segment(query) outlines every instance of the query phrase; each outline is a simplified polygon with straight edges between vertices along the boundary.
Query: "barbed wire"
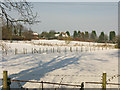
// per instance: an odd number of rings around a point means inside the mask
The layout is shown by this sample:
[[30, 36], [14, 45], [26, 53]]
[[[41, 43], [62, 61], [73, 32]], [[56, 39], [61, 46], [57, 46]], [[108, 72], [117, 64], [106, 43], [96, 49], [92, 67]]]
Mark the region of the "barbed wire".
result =
[[61, 85], [70, 86], [74, 86], [81, 87], [81, 85], [76, 85], [70, 84], [58, 83], [51, 82], [39, 81], [32, 81], [20, 80], [12, 80], [10, 81], [17, 82], [27, 82], [34, 83], [38, 83], [51, 84]]
[[109, 82], [116, 78], [118, 78], [120, 75], [119, 74], [115, 74], [117, 75], [114, 75], [107, 80], [107, 83], [109, 80]]
[[18, 86], [21, 88], [23, 88], [21, 84], [19, 83], [21, 82], [17, 82]]
[[[57, 76], [55, 77], [60, 76], [73, 77], [71, 76], [76, 77], [101, 77], [103, 75], [89, 75], [79, 74], [77, 75], [73, 74], [75, 75], [69, 74], [31, 74], [29, 75], [36, 76], [34, 75], [45, 76]], [[20, 75], [20, 76], [24, 75], [25, 74], [20, 74], [22, 75], [18, 74], [13, 74], [17, 76], [18, 75]], [[110, 77], [110, 76], [109, 75], [109, 77]]]

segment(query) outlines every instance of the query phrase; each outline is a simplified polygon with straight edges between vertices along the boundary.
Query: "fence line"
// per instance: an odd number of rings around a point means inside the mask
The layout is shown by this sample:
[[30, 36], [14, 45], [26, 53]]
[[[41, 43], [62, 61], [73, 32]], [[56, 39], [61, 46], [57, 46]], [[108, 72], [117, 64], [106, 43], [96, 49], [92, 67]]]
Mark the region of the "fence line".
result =
[[[86, 82], [84, 83], [96, 84], [104, 84], [101, 82]], [[120, 85], [120, 83], [107, 83], [105, 84], [114, 85]]]
[[116, 78], [120, 76], [119, 74], [115, 74], [117, 75], [114, 75], [107, 80], [107, 81], [111, 81]]
[[[43, 88], [43, 84], [49, 84], [58, 85], [71, 86], [81, 87], [82, 89], [80, 90], [83, 90], [84, 84], [84, 83], [97, 84], [102, 84], [102, 88], [105, 90], [106, 90], [106, 85], [120, 85], [120, 83], [108, 83], [106, 79], [107, 78], [107, 74], [105, 73], [103, 73], [102, 78], [102, 82], [89, 82], [85, 81], [87, 82], [82, 82], [81, 85], [75, 84], [70, 84], [66, 83], [68, 84], [64, 83], [60, 83], [62, 82], [58, 83], [51, 82], [41, 81], [33, 81], [21, 80], [17, 80], [9, 78], [8, 79], [7, 71], [3, 71], [3, 88], [8, 88], [9, 90], [11, 82], [11, 81], [14, 82], [18, 82], [19, 85], [21, 83], [19, 82], [24, 82], [37, 83], [41, 83], [42, 85], [42, 90]], [[20, 87], [22, 87], [21, 84]], [[118, 76], [119, 76], [119, 75], [118, 74]], [[77, 83], [78, 83], [78, 82], [77, 81]]]
[[10, 81], [21, 82], [27, 82], [34, 83], [38, 83], [51, 84], [59, 85], [72, 86], [81, 87], [81, 85], [77, 85], [69, 84], [58, 83], [48, 82], [41, 81], [41, 82], [36, 81], [32, 81], [20, 80], [12, 80]]
[[[46, 75], [42, 74], [30, 74], [33, 75], [46, 76], [67, 76], [70, 77], [68, 76], [72, 77], [71, 76], [75, 77], [73, 76], [78, 77], [101, 77], [103, 75], [90, 75], [78, 74], [78, 75], [66, 74], [68, 75], [64, 74], [59, 75], [61, 74], [44, 74]], [[18, 74], [13, 74], [16, 75], [20, 75]], [[113, 76], [109, 76], [107, 77], [111, 77]]]
[[[107, 48], [106, 47], [102, 48], [104, 47], [94, 47], [96, 46], [92, 47], [86, 47], [88, 46], [84, 47], [83, 46], [79, 47], [64, 47], [64, 49], [62, 49], [59, 47], [53, 48], [55, 47], [49, 48], [45, 47], [47, 48], [41, 48], [35, 49], [37, 48], [31, 48], [31, 51], [27, 52], [29, 51], [25, 48], [24, 47], [22, 53], [24, 54], [30, 53], [34, 54], [35, 53], [39, 53], [40, 54], [45, 53], [49, 54], [47, 53], [52, 53], [59, 52], [57, 53], [66, 52], [86, 52], [90, 51], [88, 52], [99, 50], [107, 50]], [[17, 48], [14, 49], [14, 54], [17, 55], [17, 54], [21, 54], [21, 53], [20, 51], [19, 53]], [[6, 50], [2, 50], [4, 54], [5, 52], [6, 56], [10, 50], [4, 49]], [[109, 49], [110, 49], [110, 48], [109, 47]]]

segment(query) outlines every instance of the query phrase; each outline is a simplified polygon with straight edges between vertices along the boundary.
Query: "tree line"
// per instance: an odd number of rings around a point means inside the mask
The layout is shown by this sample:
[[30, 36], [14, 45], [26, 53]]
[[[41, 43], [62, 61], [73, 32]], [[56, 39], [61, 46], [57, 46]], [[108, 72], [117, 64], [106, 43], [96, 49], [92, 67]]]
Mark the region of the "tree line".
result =
[[[88, 41], [96, 42], [101, 43], [108, 43], [106, 42], [112, 43], [116, 43], [117, 41], [117, 36], [115, 32], [116, 31], [111, 31], [109, 32], [109, 36], [103, 32], [101, 32], [99, 36], [97, 34], [95, 30], [94, 30], [90, 33], [87, 31], [84, 32], [76, 31], [73, 32], [73, 39], [75, 40]], [[70, 33], [68, 31], [65, 33]]]
[[[68, 37], [62, 37], [61, 33], [60, 32], [56, 32], [53, 30], [52, 30], [48, 32], [45, 31], [40, 34], [39, 33], [39, 38], [43, 38], [44, 37], [46, 39], [55, 39], [64, 40], [68, 40], [83, 41], [91, 42], [104, 43], [112, 43], [117, 44], [117, 47], [120, 48], [120, 35], [117, 35], [115, 31], [110, 31], [109, 34], [110, 35], [108, 35], [103, 32], [99, 33], [101, 34], [99, 35], [98, 36], [95, 30], [91, 30], [93, 31], [89, 33], [88, 31], [83, 32], [79, 31], [73, 31], [73, 35], [71, 35], [69, 31], [64, 32], [66, 33]], [[58, 36], [56, 39], [55, 34], [59, 34], [59, 38]]]
[[102, 43], [110, 42], [111, 43], [116, 43], [117, 41], [118, 36], [116, 35], [115, 31], [111, 31], [109, 32], [109, 36], [103, 32], [101, 32], [99, 36], [97, 34], [95, 30], [94, 30], [90, 33], [87, 31], [83, 32], [74, 30], [76, 31], [73, 32], [73, 35], [71, 35], [69, 31], [64, 32], [66, 33], [68, 37], [62, 37], [61, 33], [60, 32], [56, 32], [53, 30], [52, 30], [48, 32], [43, 32], [40, 34], [39, 35], [40, 38], [43, 37], [46, 39], [55, 39], [56, 38], [55, 35], [55, 34], [59, 34], [59, 37], [57, 39], [62, 39], [71, 38], [71, 40], [82, 41], [88, 41]]
[[[106, 43], [115, 43], [119, 44], [116, 46], [120, 48], [120, 35], [117, 35], [115, 31], [111, 31], [110, 30], [109, 35], [108, 35], [103, 32], [101, 32], [100, 35], [97, 35], [96, 31], [94, 30], [91, 32], [90, 33], [87, 31], [83, 32], [74, 30], [76, 31], [73, 32], [73, 35], [71, 35], [69, 31], [64, 32], [66, 33], [68, 37], [63, 37], [61, 33], [62, 32], [56, 32], [55, 30], [51, 30], [48, 32], [45, 31], [40, 34], [38, 34], [38, 38], [41, 39], [39, 38], [52, 39], [67, 40], [83, 41], [91, 42]], [[10, 24], [8, 25], [3, 25], [2, 28], [2, 39], [5, 40], [29, 40], [33, 39], [34, 35], [33, 37], [33, 32], [32, 30], [27, 28], [21, 24], [17, 24], [13, 26]], [[57, 36], [56, 38], [55, 34], [59, 34], [58, 38]]]
[[2, 28], [2, 40], [31, 40], [33, 37], [33, 31], [32, 30], [25, 27], [21, 24], [17, 24], [13, 26], [14, 25], [8, 24], [10, 25], [3, 25]]

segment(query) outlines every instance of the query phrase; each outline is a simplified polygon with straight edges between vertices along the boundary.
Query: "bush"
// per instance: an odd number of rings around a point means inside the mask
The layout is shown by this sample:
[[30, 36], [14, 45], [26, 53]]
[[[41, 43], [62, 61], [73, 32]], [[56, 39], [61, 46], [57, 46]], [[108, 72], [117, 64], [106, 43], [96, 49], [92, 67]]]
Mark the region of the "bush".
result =
[[117, 46], [120, 50], [120, 35], [118, 35]]

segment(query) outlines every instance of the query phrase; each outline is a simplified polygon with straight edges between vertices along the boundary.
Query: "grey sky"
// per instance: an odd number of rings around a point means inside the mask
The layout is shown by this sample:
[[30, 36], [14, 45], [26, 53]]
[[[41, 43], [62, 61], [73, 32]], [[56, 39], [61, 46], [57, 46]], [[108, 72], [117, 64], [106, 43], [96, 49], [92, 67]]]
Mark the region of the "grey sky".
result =
[[26, 1], [33, 2], [118, 2], [120, 0], [28, 0]]
[[31, 26], [31, 28], [39, 33], [43, 32], [41, 31], [46, 31], [53, 30], [58, 31], [62, 32], [61, 31], [65, 32], [67, 30], [71, 32], [71, 34], [74, 30], [87, 31], [91, 32], [92, 30], [96, 30], [99, 35], [101, 31], [103, 31], [107, 34], [110, 32], [108, 31], [115, 30], [117, 33], [118, 29], [118, 3], [112, 2], [34, 2], [34, 3], [32, 2], [34, 6], [34, 11], [38, 12], [38, 18], [41, 22], [41, 23], [34, 25]]

